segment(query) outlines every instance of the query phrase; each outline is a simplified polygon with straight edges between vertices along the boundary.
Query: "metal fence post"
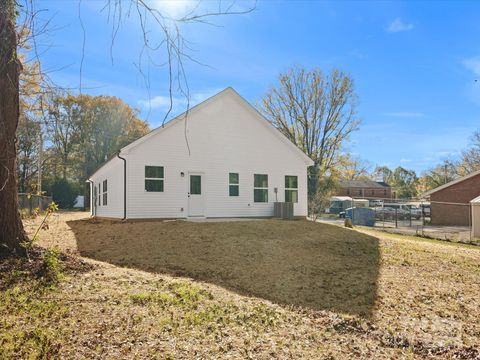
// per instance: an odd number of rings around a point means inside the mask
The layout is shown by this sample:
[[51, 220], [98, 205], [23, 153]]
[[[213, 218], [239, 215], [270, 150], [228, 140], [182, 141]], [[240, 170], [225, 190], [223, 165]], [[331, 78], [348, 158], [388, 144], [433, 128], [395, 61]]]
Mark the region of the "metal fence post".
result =
[[399, 209], [395, 208], [395, 228], [399, 227], [398, 226], [398, 210]]
[[412, 211], [410, 206], [409, 209], [409, 223], [410, 225], [408, 226], [412, 227]]
[[383, 217], [382, 215], [383, 221], [382, 228], [385, 228], [385, 215], [384, 202], [382, 202], [382, 213]]

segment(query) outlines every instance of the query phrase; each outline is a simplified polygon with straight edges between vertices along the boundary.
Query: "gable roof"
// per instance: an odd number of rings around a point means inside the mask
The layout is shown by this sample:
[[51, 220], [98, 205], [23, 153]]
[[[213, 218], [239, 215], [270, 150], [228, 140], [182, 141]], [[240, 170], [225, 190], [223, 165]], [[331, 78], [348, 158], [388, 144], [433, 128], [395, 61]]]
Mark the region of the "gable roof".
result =
[[389, 188], [390, 186], [384, 182], [378, 182], [371, 180], [339, 180], [338, 183], [339, 186], [345, 188]]
[[210, 97], [174, 118], [165, 124], [153, 130], [149, 133], [127, 145], [121, 149], [122, 153], [131, 149], [147, 140], [153, 136], [163, 131], [168, 128], [173, 126], [185, 119], [189, 114], [197, 111], [201, 108], [214, 101], [221, 96], [228, 94], [234, 95], [236, 97], [242, 102], [244, 106], [254, 114], [257, 119], [263, 121], [267, 128], [272, 132], [293, 151], [305, 161], [306, 165], [313, 166], [313, 161], [307, 155], [294, 144], [283, 134], [270, 123], [259, 111], [237, 92], [232, 87], [228, 87], [218, 93]]
[[454, 180], [447, 183], [422, 194], [422, 197], [427, 197], [431, 195], [432, 194], [445, 189], [451, 186], [459, 183], [475, 176], [480, 175], [480, 170], [477, 170], [467, 175]]
[[[313, 160], [308, 157], [305, 153], [294, 144], [283, 134], [270, 123], [259, 111], [237, 92], [231, 87], [227, 87], [227, 88], [210, 97], [170, 120], [166, 123], [154, 129], [145, 135], [120, 149], [119, 153], [122, 154], [128, 153], [129, 150], [144, 142], [152, 137], [168, 128], [174, 126], [182, 120], [186, 118], [190, 113], [195, 112], [199, 109], [214, 101], [221, 96], [229, 93], [237, 97], [244, 106], [248, 110], [272, 132], [276, 136], [282, 141], [304, 161], [306, 165], [311, 166], [314, 164]], [[118, 156], [115, 155], [96, 169], [89, 177], [91, 177], [108, 163]]]

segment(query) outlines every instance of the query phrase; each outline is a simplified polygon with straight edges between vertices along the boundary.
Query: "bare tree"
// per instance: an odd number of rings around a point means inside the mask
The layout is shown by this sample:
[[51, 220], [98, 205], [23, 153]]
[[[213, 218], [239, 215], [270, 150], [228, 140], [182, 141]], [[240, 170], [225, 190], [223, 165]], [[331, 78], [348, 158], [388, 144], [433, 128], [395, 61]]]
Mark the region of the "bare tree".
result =
[[337, 159], [340, 150], [352, 132], [357, 130], [360, 122], [356, 115], [356, 98], [353, 81], [350, 76], [335, 68], [326, 76], [319, 68], [308, 71], [302, 68], [296, 67], [284, 74], [280, 74], [278, 84], [269, 90], [262, 100], [261, 109], [266, 118], [314, 161], [321, 174], [327, 174]]
[[[315, 165], [310, 170], [309, 194], [311, 199], [317, 197], [317, 191], [326, 188], [318, 183], [331, 175], [334, 166], [339, 158], [340, 151], [352, 132], [358, 129], [360, 122], [356, 113], [356, 98], [353, 81], [351, 77], [338, 69], [334, 69], [326, 75], [318, 68], [308, 71], [299, 67], [294, 67], [287, 72], [279, 75], [278, 84], [270, 89], [264, 97], [260, 106], [262, 113], [271, 123], [313, 160]], [[325, 184], [333, 184], [329, 179]]]
[[475, 171], [480, 170], [480, 130], [476, 130], [473, 134], [470, 139], [470, 144], [468, 148], [462, 152], [461, 159], [457, 165], [457, 169], [458, 175], [463, 176]]

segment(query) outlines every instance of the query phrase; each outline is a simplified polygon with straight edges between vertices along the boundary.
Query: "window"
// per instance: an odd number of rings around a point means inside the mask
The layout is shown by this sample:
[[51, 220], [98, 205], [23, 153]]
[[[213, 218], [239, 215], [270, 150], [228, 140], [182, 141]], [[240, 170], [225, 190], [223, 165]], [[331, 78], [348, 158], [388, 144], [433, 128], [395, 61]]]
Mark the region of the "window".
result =
[[101, 185], [99, 182], [98, 187], [98, 204], [100, 207], [101, 203]]
[[145, 191], [150, 192], [164, 192], [164, 166], [145, 166]]
[[104, 206], [107, 205], [107, 180], [104, 180], [103, 183], [103, 204]]
[[254, 174], [254, 202], [268, 202], [268, 175], [258, 174]]
[[296, 176], [285, 176], [285, 202], [289, 202], [296, 203], [298, 202], [298, 177]]
[[237, 173], [229, 173], [229, 196], [239, 196], [239, 174]]
[[97, 205], [97, 187], [95, 186], [93, 186], [93, 199], [95, 200], [92, 200], [96, 203], [94, 204]]
[[347, 189], [347, 195], [350, 195], [350, 189]]
[[190, 175], [190, 194], [193, 195], [201, 195], [201, 175]]
[[371, 195], [374, 195], [375, 191], [374, 193], [374, 190], [371, 190]]

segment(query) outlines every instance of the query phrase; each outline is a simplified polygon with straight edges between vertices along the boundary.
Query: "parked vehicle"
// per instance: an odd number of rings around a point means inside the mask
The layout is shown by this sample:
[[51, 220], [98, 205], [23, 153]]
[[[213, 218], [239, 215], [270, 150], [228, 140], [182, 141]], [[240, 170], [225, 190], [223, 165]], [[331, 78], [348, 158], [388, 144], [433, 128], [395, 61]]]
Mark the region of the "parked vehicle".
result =
[[372, 199], [374, 200], [370, 200], [370, 207], [374, 207], [374, 208], [378, 207], [382, 207], [383, 205], [383, 200], [377, 199]]
[[391, 220], [395, 218], [395, 209], [388, 207], [379, 207], [375, 208], [375, 215], [377, 220]]
[[420, 207], [412, 206], [411, 205], [410, 210], [412, 218], [417, 220], [421, 218], [422, 216], [422, 209]]

